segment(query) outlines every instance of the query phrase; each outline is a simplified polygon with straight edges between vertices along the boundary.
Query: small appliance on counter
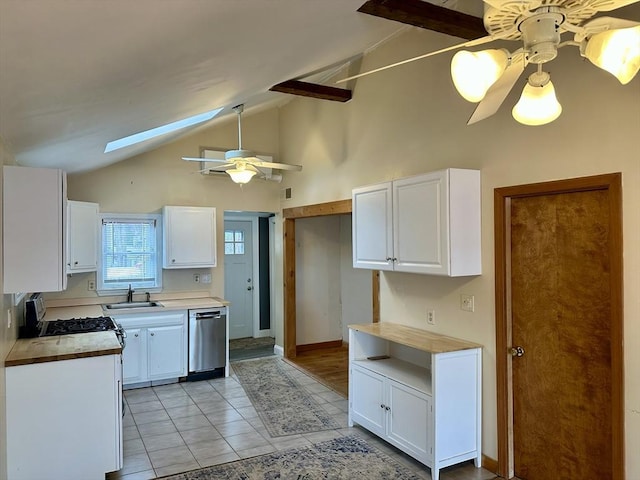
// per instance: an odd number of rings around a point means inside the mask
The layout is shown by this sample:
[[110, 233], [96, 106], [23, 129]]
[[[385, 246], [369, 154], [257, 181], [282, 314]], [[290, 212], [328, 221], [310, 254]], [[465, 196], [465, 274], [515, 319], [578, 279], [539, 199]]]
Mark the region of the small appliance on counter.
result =
[[25, 325], [19, 328], [19, 338], [31, 338], [39, 336], [42, 325], [41, 326], [41, 321], [44, 316], [46, 311], [43, 299], [40, 293], [33, 293], [25, 302]]

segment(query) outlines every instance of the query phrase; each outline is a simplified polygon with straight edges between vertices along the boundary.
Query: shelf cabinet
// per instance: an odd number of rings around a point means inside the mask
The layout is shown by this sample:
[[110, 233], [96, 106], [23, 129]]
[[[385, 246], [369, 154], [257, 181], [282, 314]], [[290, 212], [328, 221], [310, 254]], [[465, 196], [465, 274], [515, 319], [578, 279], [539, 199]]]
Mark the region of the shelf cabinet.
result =
[[212, 207], [164, 206], [163, 210], [163, 269], [216, 267], [216, 209]]
[[86, 272], [92, 272], [97, 270], [97, 264], [99, 239], [99, 225], [98, 221], [99, 207], [98, 203], [74, 201], [69, 200], [67, 204], [67, 264], [66, 273], [70, 274]]
[[353, 213], [353, 268], [364, 268], [436, 275], [454, 276], [481, 275], [481, 242], [480, 172], [476, 170], [450, 168], [426, 174], [354, 189], [352, 193]]
[[349, 325], [349, 425], [358, 424], [400, 449], [432, 469], [432, 480], [438, 480], [440, 469], [472, 458], [479, 469], [481, 462], [481, 345], [432, 333], [422, 330], [386, 322], [381, 324]]
[[114, 315], [114, 320], [122, 326], [126, 333], [126, 346], [123, 352], [123, 386], [128, 387], [135, 387], [168, 382], [187, 375], [187, 311], [174, 311], [164, 313]]

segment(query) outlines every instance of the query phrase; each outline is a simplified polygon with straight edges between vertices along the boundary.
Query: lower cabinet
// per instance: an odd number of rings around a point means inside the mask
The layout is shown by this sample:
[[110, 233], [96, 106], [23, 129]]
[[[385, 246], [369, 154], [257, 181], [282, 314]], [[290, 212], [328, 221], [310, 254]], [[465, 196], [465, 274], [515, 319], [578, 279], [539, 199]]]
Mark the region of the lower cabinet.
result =
[[6, 394], [6, 479], [11, 480], [61, 479], [70, 480], [105, 480], [105, 473], [121, 469], [123, 465], [122, 422], [122, 355], [116, 354], [13, 366], [5, 368]]
[[481, 464], [481, 345], [390, 322], [349, 326], [349, 425], [358, 424], [431, 468], [431, 479], [438, 480], [440, 469], [472, 459], [479, 468]]
[[187, 311], [174, 312], [146, 314], [125, 315], [114, 317], [117, 322], [122, 325], [126, 333], [126, 344], [123, 354], [123, 384], [130, 387], [153, 382], [165, 383], [163, 381], [176, 379], [187, 375]]
[[432, 409], [431, 396], [391, 379], [367, 369], [353, 365], [351, 371], [354, 395], [351, 406], [352, 421], [356, 422], [417, 459], [427, 462], [431, 461], [432, 449], [428, 433], [431, 429]]

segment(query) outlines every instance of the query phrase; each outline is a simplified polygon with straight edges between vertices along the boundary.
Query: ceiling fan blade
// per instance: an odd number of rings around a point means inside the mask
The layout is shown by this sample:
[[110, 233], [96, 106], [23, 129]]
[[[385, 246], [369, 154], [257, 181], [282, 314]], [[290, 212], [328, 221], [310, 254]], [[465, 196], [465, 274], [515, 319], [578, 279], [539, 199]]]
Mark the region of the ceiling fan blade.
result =
[[368, 0], [357, 10], [359, 12], [431, 30], [465, 39], [473, 39], [485, 36], [486, 32], [482, 18], [464, 13], [420, 0]]
[[525, 54], [520, 49], [516, 53], [512, 54], [510, 63], [496, 83], [490, 88], [482, 101], [477, 106], [467, 123], [469, 125], [476, 123], [491, 116], [496, 113], [522, 74], [526, 66]]
[[250, 163], [255, 166], [258, 167], [270, 168], [282, 170], [297, 171], [302, 171], [302, 165], [294, 165], [281, 163], [269, 162], [262, 161], [258, 160], [259, 161], [251, 161]]
[[336, 81], [337, 84], [342, 83], [369, 75], [375, 73], [418, 60], [422, 59], [443, 53], [466, 47], [472, 47], [482, 45], [510, 35], [513, 30], [517, 30], [517, 26], [508, 31], [504, 32], [499, 35], [487, 36], [455, 45], [414, 57], [382, 67], [355, 75]]
[[195, 157], [182, 157], [182, 160], [191, 161], [203, 162], [212, 163], [230, 163], [225, 160], [213, 159], [209, 158]]
[[596, 3], [594, 8], [599, 11], [610, 11], [618, 9], [638, 2], [640, 0], [601, 0], [596, 2], [592, 0], [593, 1], [589, 3]]

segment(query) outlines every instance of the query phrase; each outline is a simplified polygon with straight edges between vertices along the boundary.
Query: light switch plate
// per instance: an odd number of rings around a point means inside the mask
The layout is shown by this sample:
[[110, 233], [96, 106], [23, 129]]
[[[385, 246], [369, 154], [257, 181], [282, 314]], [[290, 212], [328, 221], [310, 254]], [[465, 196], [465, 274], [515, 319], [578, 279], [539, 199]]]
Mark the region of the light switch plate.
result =
[[464, 311], [473, 312], [474, 312], [474, 296], [472, 295], [461, 294], [460, 299], [460, 309]]

